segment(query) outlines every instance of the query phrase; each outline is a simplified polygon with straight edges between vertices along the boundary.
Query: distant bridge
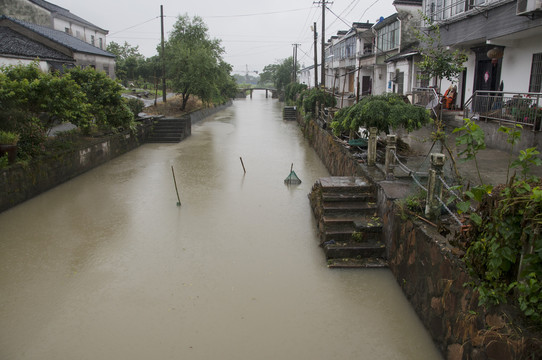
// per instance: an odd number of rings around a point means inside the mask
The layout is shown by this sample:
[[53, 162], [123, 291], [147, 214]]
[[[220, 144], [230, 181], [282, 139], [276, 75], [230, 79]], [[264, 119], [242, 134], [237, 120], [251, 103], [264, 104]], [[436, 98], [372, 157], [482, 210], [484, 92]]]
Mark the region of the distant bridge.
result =
[[246, 92], [250, 91], [250, 98], [252, 98], [253, 91], [256, 90], [265, 90], [266, 92], [266, 98], [268, 98], [268, 92], [271, 92], [273, 98], [274, 98], [277, 90], [275, 88], [263, 87], [257, 87], [253, 88], [240, 88], [239, 91], [240, 96], [238, 97], [242, 97], [246, 96]]

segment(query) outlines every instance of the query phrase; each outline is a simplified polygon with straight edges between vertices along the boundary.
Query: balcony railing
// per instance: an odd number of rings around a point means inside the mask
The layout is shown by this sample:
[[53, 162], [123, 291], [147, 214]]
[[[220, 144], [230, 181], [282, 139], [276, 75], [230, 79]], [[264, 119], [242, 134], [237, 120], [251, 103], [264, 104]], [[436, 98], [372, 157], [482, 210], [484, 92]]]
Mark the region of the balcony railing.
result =
[[430, 87], [428, 88], [413, 88], [412, 93], [412, 104], [418, 106], [423, 107], [431, 111], [434, 116], [437, 117], [438, 108], [441, 102], [441, 98], [434, 87]]
[[542, 131], [542, 93], [518, 93], [498, 91], [477, 91], [464, 103], [464, 117], [487, 121], [489, 120], [514, 124], [519, 124], [534, 131]]

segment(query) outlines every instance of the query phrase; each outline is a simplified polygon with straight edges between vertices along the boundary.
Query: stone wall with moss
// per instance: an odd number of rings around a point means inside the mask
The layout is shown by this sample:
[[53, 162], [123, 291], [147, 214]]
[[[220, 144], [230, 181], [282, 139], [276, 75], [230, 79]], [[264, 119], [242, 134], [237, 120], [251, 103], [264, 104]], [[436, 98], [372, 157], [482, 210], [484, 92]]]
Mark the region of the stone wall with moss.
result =
[[408, 191], [411, 185], [400, 181], [385, 181], [379, 170], [369, 168], [355, 159], [341, 142], [335, 140], [331, 134], [317, 125], [313, 120], [308, 122], [298, 119], [307, 138], [333, 176], [363, 176], [375, 183], [378, 193], [378, 202], [379, 214], [383, 222], [383, 237], [386, 242], [389, 267], [402, 290], [443, 355], [447, 360], [532, 359], [542, 359], [542, 339], [529, 333], [521, 324], [519, 315], [511, 308], [502, 307], [489, 309], [478, 305], [477, 293], [465, 285], [473, 281], [454, 249], [431, 225], [400, 216], [401, 212], [395, 201]]
[[83, 147], [46, 157], [34, 162], [13, 165], [0, 171], [0, 212], [8, 209], [79, 175], [112, 159], [138, 147], [145, 142], [151, 130], [151, 119], [137, 127], [136, 133], [127, 131], [104, 138], [97, 139], [92, 143]]
[[299, 120], [306, 138], [318, 154], [320, 158], [332, 176], [366, 176], [367, 174], [360, 165], [361, 160], [355, 158], [351, 155], [349, 150], [329, 132], [322, 129], [316, 122], [312, 121]]

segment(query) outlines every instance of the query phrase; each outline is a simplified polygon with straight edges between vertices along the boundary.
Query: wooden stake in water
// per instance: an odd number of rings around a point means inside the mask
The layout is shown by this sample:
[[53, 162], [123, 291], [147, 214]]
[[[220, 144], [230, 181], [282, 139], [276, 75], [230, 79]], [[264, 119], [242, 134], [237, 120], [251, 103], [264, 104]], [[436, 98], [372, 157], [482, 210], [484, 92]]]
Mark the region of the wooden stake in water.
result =
[[173, 166], [171, 166], [175, 188], [178, 200], [177, 205], [177, 206], [181, 206], [181, 203], [178, 190], [176, 180]]
[[241, 156], [240, 159], [245, 175], [246, 174], [246, 170]]

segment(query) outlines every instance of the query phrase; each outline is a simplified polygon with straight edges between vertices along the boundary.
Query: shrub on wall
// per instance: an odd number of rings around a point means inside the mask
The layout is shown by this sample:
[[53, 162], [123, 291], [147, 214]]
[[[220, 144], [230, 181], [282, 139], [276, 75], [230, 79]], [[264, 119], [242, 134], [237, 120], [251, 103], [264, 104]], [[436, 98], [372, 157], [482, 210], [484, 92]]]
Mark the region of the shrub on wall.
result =
[[430, 116], [426, 109], [415, 106], [405, 102], [404, 97], [394, 94], [384, 94], [386, 95], [368, 96], [353, 106], [341, 109], [337, 112], [331, 125], [336, 136], [344, 132], [357, 131], [361, 127], [367, 128], [375, 127], [382, 132], [389, 133], [390, 128], [395, 128], [402, 127], [409, 132], [420, 128], [430, 121]]
[[[68, 70], [67, 75], [78, 84], [85, 95], [86, 95], [90, 113], [94, 119], [94, 123], [100, 128], [110, 129], [118, 127], [129, 128], [134, 119], [134, 115], [130, 110], [125, 101], [121, 95], [122, 88], [120, 84], [110, 78], [103, 72], [99, 72], [91, 68], [84, 68], [77, 67]], [[84, 123], [84, 126], [80, 126], [84, 132], [91, 130]]]

